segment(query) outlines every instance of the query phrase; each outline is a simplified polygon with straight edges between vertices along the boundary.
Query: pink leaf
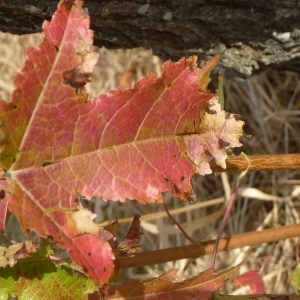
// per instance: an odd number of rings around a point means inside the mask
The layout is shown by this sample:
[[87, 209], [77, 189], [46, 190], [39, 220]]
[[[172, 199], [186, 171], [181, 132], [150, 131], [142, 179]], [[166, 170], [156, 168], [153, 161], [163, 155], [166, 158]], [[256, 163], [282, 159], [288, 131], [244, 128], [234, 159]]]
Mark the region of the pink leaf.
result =
[[247, 285], [250, 287], [249, 295], [259, 294], [266, 294], [264, 282], [259, 270], [252, 270], [254, 271], [249, 271], [236, 277], [234, 280], [234, 283], [236, 286]]
[[[93, 69], [99, 54], [90, 52], [93, 34], [89, 27], [89, 18], [86, 9], [82, 8], [83, 1], [61, 1], [51, 22], [45, 22], [43, 26], [43, 41], [38, 50], [31, 48], [27, 49], [25, 66], [15, 78], [14, 83], [15, 88], [10, 102], [0, 101], [0, 117], [1, 131], [4, 137], [1, 141], [0, 167], [4, 170], [9, 185], [9, 209], [14, 212], [23, 228], [34, 230], [42, 236], [53, 239], [62, 247], [66, 248], [75, 262], [98, 284], [103, 284], [113, 273], [113, 256], [110, 246], [104, 238], [105, 234], [95, 232], [95, 226], [91, 226], [83, 232], [78, 229], [78, 222], [73, 217], [77, 208], [74, 198], [69, 196], [75, 191], [76, 183], [72, 184], [73, 188], [65, 194], [67, 186], [63, 187], [64, 183], [63, 177], [59, 178], [54, 174], [51, 185], [42, 184], [44, 177], [31, 177], [30, 173], [39, 173], [33, 170], [43, 170], [43, 165], [72, 156], [72, 152], [77, 146], [73, 144], [75, 126], [88, 95], [82, 89]], [[88, 220], [87, 214], [82, 209], [81, 214]], [[38, 184], [31, 189], [31, 183]]]
[[3, 180], [0, 180], [0, 233], [1, 233], [5, 230], [5, 226], [7, 217], [7, 209], [8, 205], [6, 193], [7, 193], [7, 182]]
[[226, 148], [240, 146], [239, 138], [242, 134], [243, 122], [235, 115], [228, 114], [221, 110], [216, 96], [208, 91], [209, 74], [219, 59], [215, 56], [201, 68], [197, 68], [197, 56], [175, 62], [166, 61], [161, 78], [151, 74], [139, 80], [132, 89], [117, 89], [89, 101], [84, 86], [89, 80], [98, 56], [91, 51], [93, 34], [89, 27], [90, 20], [86, 9], [82, 7], [84, 1], [61, 1], [51, 22], [44, 22], [43, 41], [38, 50], [29, 48], [26, 53], [25, 67], [14, 79], [14, 91], [10, 102], [0, 101], [0, 126], [1, 131], [0, 168], [9, 186], [7, 196], [10, 211], [14, 212], [23, 228], [33, 230], [43, 237], [52, 239], [61, 247], [67, 249], [72, 259], [99, 285], [104, 284], [113, 273], [113, 254], [108, 239], [111, 235], [93, 223], [93, 215], [75, 203], [78, 192], [87, 197], [100, 196], [108, 200], [136, 199], [142, 203], [162, 201], [162, 192], [169, 190], [183, 200], [193, 200], [194, 196], [190, 182], [194, 173], [207, 174], [211, 172], [208, 162], [215, 157], [218, 164], [225, 168]]
[[172, 269], [163, 274], [157, 278], [150, 279], [145, 281], [131, 280], [120, 286], [111, 288], [107, 299], [132, 299], [136, 300], [143, 299], [151, 300], [168, 299], [174, 299], [182, 300], [193, 299], [208, 300], [212, 299], [213, 294], [224, 285], [224, 281], [232, 277], [234, 273], [238, 270], [241, 264], [233, 268], [218, 274], [213, 273], [212, 268], [192, 278], [179, 282], [175, 280], [177, 272], [176, 270]]

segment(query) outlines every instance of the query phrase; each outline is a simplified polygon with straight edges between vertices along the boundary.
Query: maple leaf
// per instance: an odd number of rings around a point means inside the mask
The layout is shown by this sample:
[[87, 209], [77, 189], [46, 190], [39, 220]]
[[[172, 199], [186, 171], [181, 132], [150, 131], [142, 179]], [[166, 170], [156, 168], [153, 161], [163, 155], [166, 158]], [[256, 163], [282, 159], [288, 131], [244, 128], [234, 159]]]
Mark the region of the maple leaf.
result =
[[0, 180], [0, 233], [2, 233], [5, 229], [5, 223], [7, 216], [7, 208], [8, 204], [6, 195], [7, 191], [7, 182], [4, 180]]
[[249, 294], [251, 295], [260, 294], [264, 294], [266, 293], [264, 281], [262, 275], [261, 275], [259, 270], [253, 270], [242, 274], [238, 276], [234, 279], [234, 285], [237, 286], [247, 286], [247, 284], [250, 288]]
[[49, 254], [54, 252], [49, 245], [43, 242], [40, 250], [29, 257], [21, 260], [11, 268], [0, 269], [0, 282], [1, 292], [0, 299], [9, 299], [9, 296], [17, 297], [21, 300], [34, 299], [52, 299], [69, 299], [88, 300], [88, 293], [92, 293], [97, 289], [93, 282], [89, 279], [76, 272], [74, 272], [70, 269], [63, 267], [59, 269], [55, 266], [55, 263], [48, 258]]
[[221, 110], [216, 96], [208, 91], [209, 74], [219, 59], [215, 56], [201, 68], [197, 68], [197, 57], [182, 59], [176, 63], [166, 62], [163, 68], [162, 78], [157, 78], [156, 74], [151, 74], [139, 80], [132, 89], [116, 89], [89, 101], [84, 86], [89, 80], [98, 56], [91, 51], [93, 33], [89, 28], [89, 17], [86, 9], [82, 8], [83, 1], [60, 1], [51, 22], [45, 22], [43, 26], [43, 41], [38, 50], [31, 48], [27, 49], [25, 66], [15, 78], [14, 83], [15, 88], [10, 101], [0, 101], [0, 166], [2, 179], [6, 179], [8, 186], [7, 200], [9, 204], [9, 210], [15, 213], [23, 229], [33, 230], [43, 237], [52, 239], [61, 247], [67, 249], [72, 260], [98, 284], [103, 285], [113, 273], [113, 254], [108, 240], [111, 235], [93, 222], [94, 215], [83, 208], [74, 201], [78, 192], [88, 198], [100, 196], [108, 200], [136, 199], [142, 203], [162, 201], [162, 192], [169, 190], [176, 196], [185, 200], [195, 200], [190, 181], [194, 173], [207, 174], [212, 172], [208, 163], [213, 157], [220, 166], [225, 167], [226, 149], [240, 146], [239, 140], [244, 122], [240, 121], [239, 116], [226, 113]]
[[237, 286], [244, 285], [248, 285], [250, 288], [249, 295], [261, 294], [265, 294], [266, 292], [264, 280], [259, 272], [259, 270], [252, 270], [254, 271], [249, 271], [236, 277], [234, 280], [234, 285]]
[[108, 295], [107, 299], [133, 299], [137, 300], [142, 299], [152, 300], [165, 299], [176, 299], [185, 300], [189, 299], [210, 300], [213, 294], [224, 285], [224, 281], [232, 277], [240, 267], [242, 263], [231, 269], [217, 274], [213, 273], [212, 269], [209, 269], [192, 278], [179, 282], [175, 280], [176, 278], [177, 270], [173, 269], [170, 270], [158, 277], [143, 281], [135, 280], [131, 280], [120, 286], [111, 288]]
[[[43, 172], [45, 166], [50, 163], [78, 156], [78, 138], [82, 138], [80, 143], [84, 148], [89, 142], [84, 136], [91, 125], [97, 128], [96, 124], [84, 124], [80, 119], [81, 114], [87, 116], [88, 111], [94, 108], [86, 105], [87, 95], [82, 89], [84, 83], [89, 81], [88, 77], [91, 73], [96, 62], [98, 55], [89, 51], [92, 45], [92, 33], [89, 29], [89, 17], [86, 10], [82, 8], [82, 1], [61, 1], [51, 22], [45, 22], [43, 26], [43, 41], [38, 50], [31, 48], [27, 49], [25, 66], [15, 78], [14, 83], [15, 88], [10, 102], [0, 101], [1, 144], [0, 161], [8, 183], [9, 195], [9, 209], [15, 213], [22, 227], [33, 230], [42, 236], [54, 239], [60, 246], [67, 249], [71, 257], [95, 282], [102, 284], [112, 275], [114, 266], [112, 261], [114, 257], [106, 240], [105, 232], [93, 225], [92, 216], [86, 210], [79, 208], [70, 195], [75, 193], [76, 182], [72, 183], [72, 188], [67, 184], [68, 179], [52, 173], [51, 185], [43, 184], [44, 178], [37, 174], [41, 171], [49, 179], [47, 173]], [[33, 178], [30, 173], [35, 169], [40, 169]], [[79, 122], [82, 127], [79, 133], [75, 127]], [[88, 223], [84, 224], [80, 219]], [[87, 153], [92, 150], [86, 149]], [[32, 183], [35, 187], [31, 188]]]

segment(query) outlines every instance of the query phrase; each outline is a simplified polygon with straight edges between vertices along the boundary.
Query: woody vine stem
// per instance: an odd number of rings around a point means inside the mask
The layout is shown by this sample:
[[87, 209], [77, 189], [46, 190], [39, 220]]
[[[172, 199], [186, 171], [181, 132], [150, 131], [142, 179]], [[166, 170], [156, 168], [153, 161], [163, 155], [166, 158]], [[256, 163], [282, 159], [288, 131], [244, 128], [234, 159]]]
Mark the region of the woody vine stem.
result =
[[300, 154], [296, 153], [297, 154], [288, 154], [268, 155], [244, 156], [240, 156], [228, 157], [226, 160], [226, 170], [217, 165], [213, 160], [210, 165], [213, 172], [239, 172], [247, 170], [248, 171], [262, 171], [283, 170], [287, 170], [300, 169]]
[[[227, 168], [225, 170], [219, 166], [214, 161], [210, 164], [213, 172], [226, 172], [257, 171], [287, 170], [300, 169], [300, 154], [280, 154], [277, 155], [238, 156], [228, 157], [226, 161]], [[132, 257], [123, 258], [118, 260], [116, 263], [119, 268], [127, 268], [136, 267], [160, 263], [186, 258], [196, 258], [208, 254], [212, 254], [215, 242], [215, 240], [203, 242], [199, 244], [193, 244], [185, 246], [171, 248], [139, 253]], [[251, 246], [263, 243], [267, 243], [289, 238], [300, 236], [300, 224], [293, 224], [295, 225], [284, 226], [280, 228], [275, 228], [244, 233], [221, 239], [218, 248], [218, 252], [234, 249], [246, 246]]]

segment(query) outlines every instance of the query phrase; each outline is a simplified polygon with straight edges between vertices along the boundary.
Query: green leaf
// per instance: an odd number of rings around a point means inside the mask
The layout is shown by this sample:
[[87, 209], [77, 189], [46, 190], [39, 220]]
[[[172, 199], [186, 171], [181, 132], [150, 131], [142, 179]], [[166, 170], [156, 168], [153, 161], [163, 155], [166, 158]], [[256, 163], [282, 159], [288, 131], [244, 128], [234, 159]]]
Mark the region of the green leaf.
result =
[[0, 268], [0, 299], [6, 300], [10, 296], [18, 297], [19, 300], [42, 300], [65, 299], [63, 300], [74, 299], [83, 300], [88, 299], [88, 294], [98, 290], [92, 281], [84, 276], [65, 267], [58, 269], [52, 260], [47, 257], [53, 251], [50, 246], [44, 244], [41, 250], [33, 254], [28, 258], [21, 260], [11, 268]]
[[290, 275], [289, 280], [296, 293], [296, 294], [300, 295], [300, 264], [298, 264], [298, 266], [292, 271]]

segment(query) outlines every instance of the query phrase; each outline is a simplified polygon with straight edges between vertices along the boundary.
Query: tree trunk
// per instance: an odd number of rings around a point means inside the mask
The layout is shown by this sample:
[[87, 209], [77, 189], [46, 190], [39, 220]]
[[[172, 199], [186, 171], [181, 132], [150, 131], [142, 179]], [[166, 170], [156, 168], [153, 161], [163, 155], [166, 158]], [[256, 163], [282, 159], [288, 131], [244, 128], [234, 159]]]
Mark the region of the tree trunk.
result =
[[[296, 0], [145, 0], [122, 1], [107, 0], [85, 0], [90, 13], [92, 28], [95, 32], [95, 45], [110, 48], [131, 48], [140, 46], [153, 49], [154, 53], [165, 59], [177, 59], [183, 56], [197, 55], [201, 60], [205, 60], [217, 53], [221, 54], [221, 60], [220, 67], [226, 68], [226, 76], [245, 78], [261, 71], [268, 67], [284, 70], [300, 71], [300, 1]], [[57, 0], [20, 0], [16, 1], [8, 0], [0, 0], [0, 30], [16, 34], [39, 32], [45, 19], [49, 20], [57, 5]]]

